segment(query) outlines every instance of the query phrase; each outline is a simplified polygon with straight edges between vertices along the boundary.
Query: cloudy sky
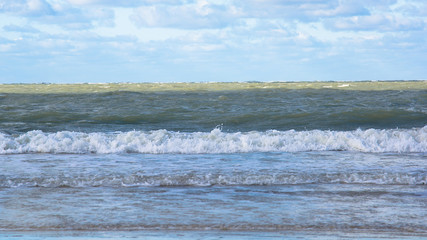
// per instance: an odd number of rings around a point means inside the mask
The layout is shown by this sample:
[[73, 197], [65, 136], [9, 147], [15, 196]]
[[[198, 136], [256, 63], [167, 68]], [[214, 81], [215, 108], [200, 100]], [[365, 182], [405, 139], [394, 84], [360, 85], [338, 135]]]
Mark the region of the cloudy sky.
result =
[[0, 0], [0, 83], [50, 82], [55, 83], [112, 82], [153, 82], [264, 81], [372, 80], [402, 80], [427, 79], [427, 1], [422, 0], [201, 0]]

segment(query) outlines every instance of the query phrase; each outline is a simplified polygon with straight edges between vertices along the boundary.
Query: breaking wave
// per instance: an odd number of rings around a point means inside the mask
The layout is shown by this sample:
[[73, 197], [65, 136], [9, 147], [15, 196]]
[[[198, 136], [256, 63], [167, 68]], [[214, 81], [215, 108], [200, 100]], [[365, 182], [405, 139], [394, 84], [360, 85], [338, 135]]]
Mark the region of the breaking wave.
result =
[[392, 129], [382, 130], [374, 129], [347, 131], [328, 131], [321, 130], [299, 131], [292, 130], [286, 131], [271, 130], [262, 132], [258, 131], [229, 133], [223, 132], [219, 129], [215, 129], [210, 132], [196, 132], [188, 133], [163, 130], [147, 131], [138, 131], [107, 133], [89, 133], [64, 131], [49, 133], [37, 130], [18, 135], [0, 133], [0, 154], [43, 153], [56, 153], [79, 154], [95, 153], [99, 154], [120, 153], [150, 153], [154, 154], [171, 153], [189, 154], [206, 153], [233, 153], [256, 152], [269, 152], [273, 151], [282, 152], [323, 151], [349, 151], [374, 153], [389, 152], [409, 153], [416, 152], [427, 152], [427, 125], [421, 128], [405, 129]]

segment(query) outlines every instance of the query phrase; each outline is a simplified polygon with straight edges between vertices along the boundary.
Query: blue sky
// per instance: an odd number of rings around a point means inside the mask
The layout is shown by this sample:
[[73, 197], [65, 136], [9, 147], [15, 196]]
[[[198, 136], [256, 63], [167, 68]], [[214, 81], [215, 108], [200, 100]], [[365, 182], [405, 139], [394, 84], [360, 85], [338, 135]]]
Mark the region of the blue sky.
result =
[[21, 83], [40, 82], [63, 83], [106, 82], [192, 82], [251, 81], [313, 81], [366, 80], [408, 80], [427, 79], [427, 1], [419, 0], [197, 0], [0, 0], [0, 83]]

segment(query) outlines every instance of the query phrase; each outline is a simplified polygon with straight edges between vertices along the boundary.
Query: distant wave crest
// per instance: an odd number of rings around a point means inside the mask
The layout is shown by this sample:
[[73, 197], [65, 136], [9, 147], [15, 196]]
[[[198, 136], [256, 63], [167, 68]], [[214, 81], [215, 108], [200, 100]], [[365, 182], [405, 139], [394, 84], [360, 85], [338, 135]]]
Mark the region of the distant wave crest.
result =
[[18, 135], [13, 135], [0, 133], [0, 154], [43, 153], [56, 153], [79, 154], [95, 153], [99, 154], [118, 153], [150, 153], [154, 154], [173, 153], [187, 154], [212, 153], [272, 152], [333, 151], [380, 152], [397, 152], [402, 153], [427, 152], [427, 125], [422, 128], [406, 129], [392, 129], [382, 130], [374, 129], [347, 131], [327, 131], [321, 130], [299, 131], [292, 130], [286, 131], [271, 130], [263, 132], [257, 131], [228, 133], [216, 128], [210, 132], [196, 132], [188, 133], [163, 130], [119, 132], [113, 133], [89, 133], [64, 131], [49, 133], [37, 130]]

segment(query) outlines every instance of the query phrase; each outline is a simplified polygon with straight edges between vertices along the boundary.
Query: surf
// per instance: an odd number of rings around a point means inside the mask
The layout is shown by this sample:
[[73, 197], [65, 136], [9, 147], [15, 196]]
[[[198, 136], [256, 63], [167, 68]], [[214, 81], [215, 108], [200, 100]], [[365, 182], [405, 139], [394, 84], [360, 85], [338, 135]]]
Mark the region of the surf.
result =
[[427, 125], [421, 128], [403, 129], [359, 129], [352, 131], [315, 130], [301, 131], [292, 130], [284, 131], [273, 130], [263, 131], [235, 132], [225, 132], [220, 129], [216, 128], [209, 132], [181, 132], [164, 130], [142, 131], [114, 132], [108, 133], [102, 132], [86, 133], [82, 132], [62, 131], [51, 133], [35, 130], [20, 134], [10, 134], [0, 133], [0, 154], [51, 153], [82, 154], [140, 153], [161, 154], [175, 153], [180, 154], [205, 154], [228, 153], [265, 152], [296, 152], [319, 151], [345, 151], [375, 153], [384, 153], [388, 152], [399, 153], [427, 152]]

